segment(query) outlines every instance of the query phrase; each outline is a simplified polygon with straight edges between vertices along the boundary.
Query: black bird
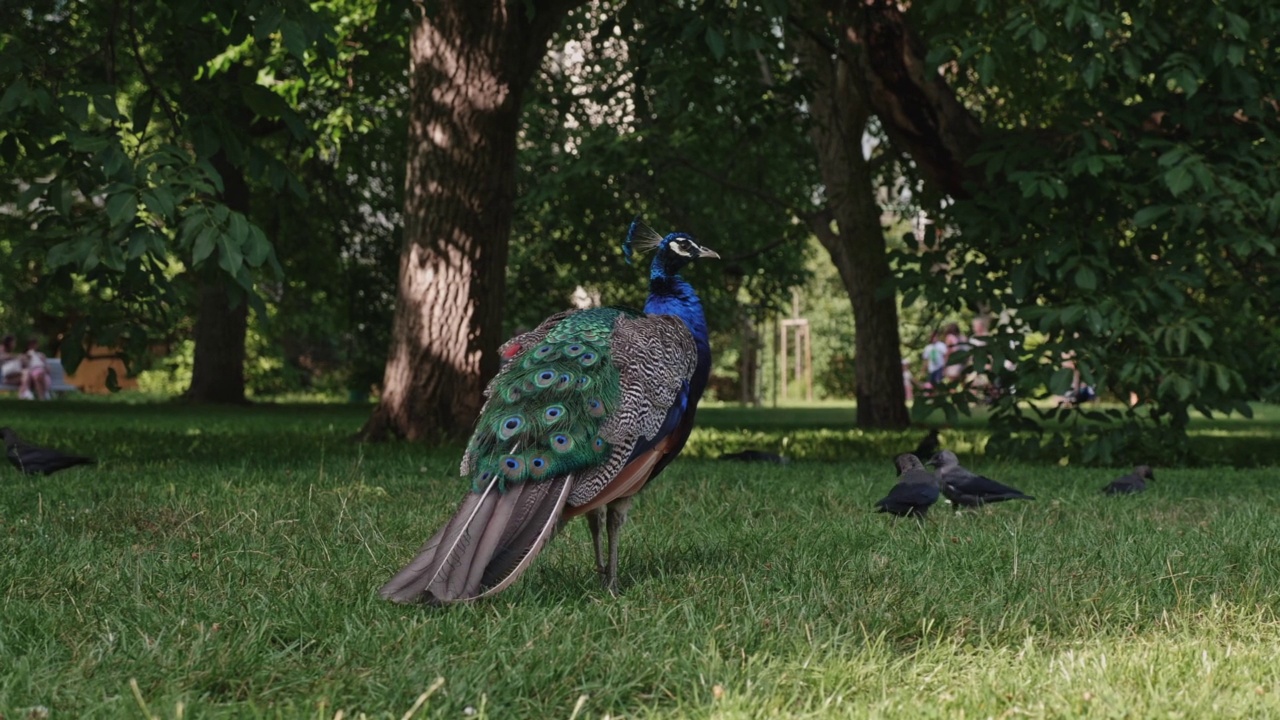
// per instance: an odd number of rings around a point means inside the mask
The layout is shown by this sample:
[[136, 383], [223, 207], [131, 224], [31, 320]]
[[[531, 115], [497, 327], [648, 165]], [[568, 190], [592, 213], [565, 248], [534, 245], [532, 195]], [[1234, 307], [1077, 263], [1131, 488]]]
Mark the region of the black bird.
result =
[[[923, 463], [928, 463], [930, 458], [937, 450], [940, 443], [939, 436], [939, 432], [936, 428], [930, 430], [920, 441], [914, 450], [910, 453], [918, 458]], [[895, 470], [898, 469], [896, 458], [895, 460]]]
[[939, 491], [936, 477], [925, 469], [919, 458], [909, 452], [897, 456], [895, 463], [900, 472], [897, 483], [891, 489], [887, 496], [876, 503], [877, 512], [885, 512], [901, 517], [915, 517], [921, 519], [925, 517], [930, 506], [936, 502], [939, 496]]
[[718, 457], [719, 460], [726, 460], [746, 462], [763, 462], [784, 465], [789, 463], [790, 459], [779, 455], [757, 450], [749, 449], [740, 452], [723, 454]]
[[1109, 495], [1138, 493], [1146, 490], [1146, 480], [1154, 480], [1153, 470], [1148, 465], [1139, 465], [1134, 468], [1133, 473], [1119, 477], [1103, 488], [1102, 492]]
[[1018, 499], [1025, 500], [1034, 500], [1032, 496], [1027, 495], [1016, 489], [972, 472], [959, 465], [957, 457], [953, 452], [944, 450], [935, 454], [929, 462], [936, 467], [942, 494], [950, 501], [955, 509], [966, 507], [978, 507], [986, 504]]
[[92, 458], [65, 454], [55, 450], [41, 447], [25, 442], [11, 428], [2, 427], [0, 433], [6, 447], [6, 457], [15, 468], [27, 474], [42, 474], [47, 475], [77, 465], [97, 463]]
[[939, 439], [939, 432], [936, 428], [930, 430], [928, 434], [923, 438], [912, 452], [923, 464], [929, 462], [928, 458], [932, 457], [938, 450], [940, 442]]

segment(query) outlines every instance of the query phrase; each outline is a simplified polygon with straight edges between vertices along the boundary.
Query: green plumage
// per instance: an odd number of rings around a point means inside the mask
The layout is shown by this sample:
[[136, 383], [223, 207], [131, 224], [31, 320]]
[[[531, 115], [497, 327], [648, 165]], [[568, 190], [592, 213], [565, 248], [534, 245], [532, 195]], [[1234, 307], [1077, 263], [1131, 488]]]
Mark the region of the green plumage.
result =
[[516, 339], [520, 346], [489, 385], [487, 401], [467, 449], [468, 465], [474, 491], [480, 492], [496, 478], [500, 492], [513, 484], [564, 475], [602, 462], [612, 448], [600, 433], [607, 419], [617, 410], [621, 395], [619, 371], [612, 362], [610, 342], [615, 321], [622, 315], [634, 317], [639, 314], [619, 308], [595, 308], [566, 315], [539, 340], [531, 333]]

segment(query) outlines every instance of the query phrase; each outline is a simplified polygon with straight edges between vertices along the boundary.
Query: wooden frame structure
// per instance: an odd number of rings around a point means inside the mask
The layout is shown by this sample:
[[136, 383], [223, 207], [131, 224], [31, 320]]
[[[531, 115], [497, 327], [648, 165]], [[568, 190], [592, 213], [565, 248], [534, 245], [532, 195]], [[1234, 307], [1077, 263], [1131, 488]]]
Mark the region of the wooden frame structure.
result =
[[[804, 318], [794, 317], [780, 321], [780, 386], [781, 394], [784, 399], [788, 397], [788, 376], [791, 363], [790, 347], [794, 347], [794, 373], [797, 383], [803, 378], [806, 388], [806, 400], [813, 401], [813, 375], [811, 334], [809, 321]], [[789, 346], [788, 338], [793, 328], [795, 333], [794, 344]]]

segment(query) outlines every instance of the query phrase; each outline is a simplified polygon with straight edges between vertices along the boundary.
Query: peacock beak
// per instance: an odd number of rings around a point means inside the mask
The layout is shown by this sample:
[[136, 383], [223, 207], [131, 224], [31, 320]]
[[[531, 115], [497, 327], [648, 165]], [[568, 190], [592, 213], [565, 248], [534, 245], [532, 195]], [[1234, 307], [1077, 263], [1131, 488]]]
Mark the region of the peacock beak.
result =
[[713, 250], [700, 245], [698, 259], [705, 259], [709, 258], [713, 259], [720, 259], [720, 255]]

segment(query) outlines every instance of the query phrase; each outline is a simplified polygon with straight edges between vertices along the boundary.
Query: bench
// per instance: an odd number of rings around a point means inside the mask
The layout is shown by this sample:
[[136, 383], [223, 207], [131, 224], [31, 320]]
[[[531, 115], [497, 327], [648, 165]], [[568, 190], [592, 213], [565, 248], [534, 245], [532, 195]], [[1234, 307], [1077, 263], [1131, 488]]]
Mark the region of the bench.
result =
[[[59, 358], [47, 358], [46, 363], [46, 368], [50, 381], [50, 391], [55, 394], [73, 392], [78, 392], [79, 388], [66, 382], [65, 371]], [[0, 377], [0, 392], [16, 392], [21, 388], [18, 382], [10, 383]]]

